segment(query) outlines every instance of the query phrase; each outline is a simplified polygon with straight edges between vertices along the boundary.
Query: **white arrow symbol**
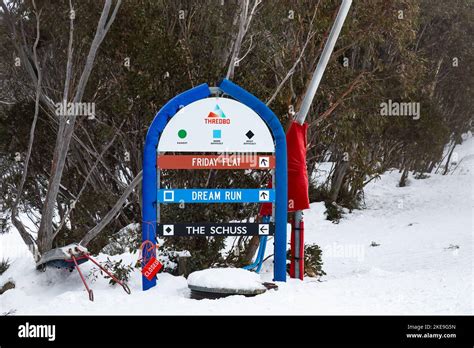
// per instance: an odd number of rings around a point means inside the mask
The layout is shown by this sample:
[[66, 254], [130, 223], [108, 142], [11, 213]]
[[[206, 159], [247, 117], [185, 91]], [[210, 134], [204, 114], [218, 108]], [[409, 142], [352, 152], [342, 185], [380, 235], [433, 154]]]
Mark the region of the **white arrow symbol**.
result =
[[259, 191], [259, 201], [269, 201], [270, 195], [268, 190], [263, 190]]
[[269, 157], [260, 157], [259, 160], [259, 167], [264, 168], [268, 168], [269, 166]]
[[259, 235], [268, 235], [269, 233], [269, 225], [267, 224], [259, 224]]

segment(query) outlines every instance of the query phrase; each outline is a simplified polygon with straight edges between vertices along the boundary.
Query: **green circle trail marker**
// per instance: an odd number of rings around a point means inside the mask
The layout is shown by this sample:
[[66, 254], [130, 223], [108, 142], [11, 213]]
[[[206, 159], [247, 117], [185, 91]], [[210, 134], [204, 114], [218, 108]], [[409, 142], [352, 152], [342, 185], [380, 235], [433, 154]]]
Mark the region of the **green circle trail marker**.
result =
[[179, 139], [180, 138], [182, 139], [186, 138], [187, 134], [186, 130], [182, 129], [181, 128], [178, 132]]

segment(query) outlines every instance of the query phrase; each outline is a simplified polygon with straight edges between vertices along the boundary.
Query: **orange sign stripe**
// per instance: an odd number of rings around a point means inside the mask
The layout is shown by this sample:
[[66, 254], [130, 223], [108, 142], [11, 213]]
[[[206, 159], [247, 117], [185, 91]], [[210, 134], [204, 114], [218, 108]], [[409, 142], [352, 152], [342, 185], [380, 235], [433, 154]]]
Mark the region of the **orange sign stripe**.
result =
[[275, 156], [271, 155], [254, 155], [248, 154], [250, 155], [157, 155], [157, 167], [160, 169], [271, 169], [275, 168]]

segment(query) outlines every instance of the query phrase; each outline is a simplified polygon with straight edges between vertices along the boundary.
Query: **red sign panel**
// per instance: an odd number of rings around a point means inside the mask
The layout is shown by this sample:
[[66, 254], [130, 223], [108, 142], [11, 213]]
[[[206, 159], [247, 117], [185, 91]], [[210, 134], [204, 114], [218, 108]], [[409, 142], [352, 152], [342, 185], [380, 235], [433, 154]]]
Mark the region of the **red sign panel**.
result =
[[157, 165], [159, 169], [271, 169], [275, 168], [275, 156], [269, 155], [241, 154], [236, 155], [161, 155], [157, 156]]
[[147, 264], [143, 267], [142, 272], [142, 273], [148, 280], [152, 280], [161, 269], [162, 269], [163, 265], [154, 257], [152, 257]]

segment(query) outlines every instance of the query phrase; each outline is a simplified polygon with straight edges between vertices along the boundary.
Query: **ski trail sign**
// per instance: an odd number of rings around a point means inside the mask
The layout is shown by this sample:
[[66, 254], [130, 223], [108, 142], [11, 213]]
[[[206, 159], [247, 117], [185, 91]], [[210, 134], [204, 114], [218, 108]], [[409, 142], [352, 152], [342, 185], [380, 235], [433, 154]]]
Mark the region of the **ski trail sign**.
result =
[[227, 169], [231, 170], [238, 169], [275, 169], [275, 158], [273, 155], [265, 156], [256, 155], [251, 153], [250, 154], [220, 155], [157, 155], [157, 167], [162, 170], [169, 169], [188, 169], [192, 170], [205, 169], [211, 169], [222, 170]]
[[274, 223], [177, 223], [175, 224], [160, 224], [157, 231], [159, 236], [168, 237], [212, 236], [257, 236], [259, 235], [266, 236], [274, 234]]
[[261, 189], [170, 189], [158, 189], [157, 201], [161, 203], [249, 203], [270, 202], [274, 202], [275, 195], [273, 189], [259, 190]]
[[[274, 281], [286, 281], [287, 203], [287, 161], [285, 133], [276, 115], [261, 101], [240, 87], [225, 79], [216, 87], [211, 88], [206, 84], [195, 87], [173, 98], [158, 112], [148, 130], [144, 150], [142, 192], [142, 213], [143, 219], [142, 238], [144, 245], [155, 246], [157, 234], [162, 238], [175, 237], [212, 236], [265, 236], [274, 235]], [[161, 205], [166, 204], [236, 204], [269, 203], [273, 204], [272, 215], [268, 223], [254, 222], [250, 223], [234, 222], [211, 223], [207, 222], [162, 222], [160, 218]], [[273, 183], [272, 188], [261, 187], [247, 188], [195, 188], [161, 187], [162, 170], [209, 170], [242, 170], [242, 175], [249, 175], [251, 170], [266, 170], [270, 172]], [[151, 260], [156, 259], [156, 248], [149, 247], [143, 250], [142, 266], [144, 270]], [[143, 277], [143, 289], [147, 290], [156, 285], [156, 276], [148, 277], [151, 273], [147, 272]], [[212, 97], [213, 93], [226, 97]]]

